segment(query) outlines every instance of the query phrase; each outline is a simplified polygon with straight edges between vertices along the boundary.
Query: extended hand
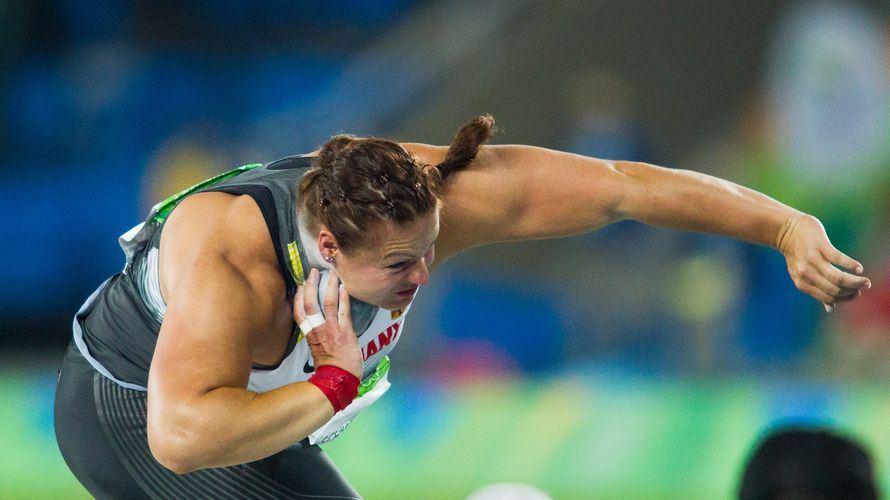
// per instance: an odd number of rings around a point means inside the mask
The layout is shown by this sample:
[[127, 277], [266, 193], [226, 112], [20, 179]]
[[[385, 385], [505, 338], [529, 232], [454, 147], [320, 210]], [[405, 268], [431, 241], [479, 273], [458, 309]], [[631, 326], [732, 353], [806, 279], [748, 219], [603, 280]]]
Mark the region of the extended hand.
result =
[[[329, 276], [323, 304], [324, 323], [306, 332], [306, 338], [316, 367], [324, 365], [332, 365], [346, 370], [361, 379], [363, 368], [362, 353], [352, 326], [349, 297], [335, 272], [331, 271]], [[293, 305], [295, 319], [298, 325], [304, 324], [308, 316], [319, 313], [318, 292], [320, 274], [317, 269], [312, 269], [304, 285], [298, 286]]]
[[861, 288], [871, 288], [871, 281], [866, 277], [861, 275], [863, 268], [861, 264], [838, 250], [831, 244], [821, 222], [813, 216], [802, 214], [787, 222], [781, 234], [777, 246], [786, 259], [789, 274], [798, 289], [812, 296], [824, 304], [826, 311], [831, 312], [834, 308], [836, 303], [849, 301], [861, 295]]

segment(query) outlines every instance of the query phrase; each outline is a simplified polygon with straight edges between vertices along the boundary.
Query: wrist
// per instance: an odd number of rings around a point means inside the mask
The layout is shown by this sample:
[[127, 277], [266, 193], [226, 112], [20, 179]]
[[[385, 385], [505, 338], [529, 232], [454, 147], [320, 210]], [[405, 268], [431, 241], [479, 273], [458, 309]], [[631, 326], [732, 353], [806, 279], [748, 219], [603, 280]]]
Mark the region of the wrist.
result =
[[312, 377], [308, 378], [308, 382], [319, 388], [327, 398], [333, 407], [336, 414], [352, 402], [358, 394], [358, 389], [360, 381], [355, 375], [341, 368], [331, 365], [324, 365], [317, 367]]
[[787, 249], [791, 236], [804, 219], [811, 216], [802, 212], [796, 211], [786, 216], [773, 241], [773, 247], [783, 254], [786, 254]]

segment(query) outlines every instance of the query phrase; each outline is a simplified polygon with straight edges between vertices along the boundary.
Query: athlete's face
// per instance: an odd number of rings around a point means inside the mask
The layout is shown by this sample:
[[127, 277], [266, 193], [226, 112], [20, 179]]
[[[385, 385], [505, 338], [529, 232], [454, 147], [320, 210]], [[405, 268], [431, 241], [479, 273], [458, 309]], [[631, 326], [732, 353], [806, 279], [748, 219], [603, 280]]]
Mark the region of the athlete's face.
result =
[[439, 229], [439, 209], [419, 217], [413, 222], [402, 225], [382, 223], [372, 229], [371, 234], [375, 235], [374, 240], [361, 248], [352, 249], [347, 253], [338, 250], [334, 255], [336, 270], [349, 294], [362, 301], [390, 310], [403, 309], [412, 301], [418, 287], [429, 280], [429, 268], [434, 258], [434, 245]]

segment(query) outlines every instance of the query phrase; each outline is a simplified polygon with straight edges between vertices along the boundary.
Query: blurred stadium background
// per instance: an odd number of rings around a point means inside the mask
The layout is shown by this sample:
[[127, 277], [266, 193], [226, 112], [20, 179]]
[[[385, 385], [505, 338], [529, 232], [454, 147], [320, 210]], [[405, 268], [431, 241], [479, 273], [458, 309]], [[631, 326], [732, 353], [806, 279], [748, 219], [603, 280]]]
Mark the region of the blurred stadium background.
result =
[[70, 319], [84, 297], [124, 262], [115, 238], [141, 220], [154, 202], [200, 179], [238, 165], [311, 150], [334, 133], [344, 132], [444, 144], [467, 118], [491, 112], [502, 129], [495, 143], [527, 143], [613, 159], [634, 159], [715, 174], [761, 190], [821, 217], [838, 248], [862, 261], [875, 286], [856, 303], [827, 316], [820, 305], [794, 290], [778, 252], [725, 239], [663, 230], [626, 222], [581, 237], [477, 249], [444, 265], [421, 293], [394, 361], [393, 390], [327, 450], [367, 498], [461, 498], [482, 485], [504, 481], [534, 484], [558, 498], [731, 498], [750, 444], [769, 427], [788, 421], [825, 423], [861, 439], [875, 454], [884, 491], [890, 491], [890, 403], [885, 384], [890, 372], [890, 44], [890, 3], [884, 0], [738, 1], [407, 0], [343, 1], [0, 0], [0, 326], [0, 495], [4, 498], [73, 498], [86, 495], [61, 461], [52, 432], [52, 403], [56, 366], [70, 334]]

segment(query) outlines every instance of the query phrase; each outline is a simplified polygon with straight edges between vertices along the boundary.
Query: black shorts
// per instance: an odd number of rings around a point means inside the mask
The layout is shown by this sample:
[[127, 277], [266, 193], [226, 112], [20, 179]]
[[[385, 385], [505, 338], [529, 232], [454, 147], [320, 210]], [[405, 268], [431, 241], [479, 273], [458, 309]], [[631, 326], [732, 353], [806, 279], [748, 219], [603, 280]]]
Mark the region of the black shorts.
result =
[[167, 469], [155, 460], [148, 447], [146, 425], [146, 393], [123, 388], [98, 373], [79, 352], [72, 342], [67, 351], [61, 367], [55, 402], [55, 427], [58, 444], [63, 457], [74, 475], [92, 495], [98, 498], [212, 498], [216, 499], [273, 498], [353, 499], [361, 498], [321, 449], [304, 441], [262, 460], [235, 466], [199, 470], [180, 476]]

